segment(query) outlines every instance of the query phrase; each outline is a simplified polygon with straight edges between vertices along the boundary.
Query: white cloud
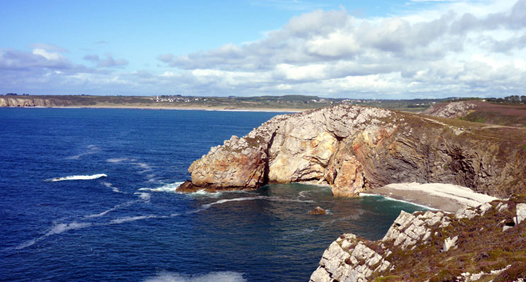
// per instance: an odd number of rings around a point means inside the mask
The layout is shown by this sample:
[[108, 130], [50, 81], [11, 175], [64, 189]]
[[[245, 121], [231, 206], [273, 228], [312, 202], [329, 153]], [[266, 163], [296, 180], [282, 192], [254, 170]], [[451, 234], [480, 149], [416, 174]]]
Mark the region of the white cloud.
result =
[[[235, 87], [242, 95], [248, 86], [253, 94], [280, 94], [292, 92], [318, 95], [347, 96], [357, 93], [395, 98], [406, 95], [413, 96], [444, 96], [501, 95], [501, 89], [525, 92], [524, 69], [526, 38], [526, 22], [518, 19], [526, 19], [526, 0], [514, 1], [442, 1], [434, 10], [425, 10], [406, 15], [371, 19], [355, 19], [344, 10], [334, 11], [319, 10], [293, 18], [281, 29], [269, 32], [265, 38], [242, 46], [227, 45], [218, 49], [171, 58], [170, 65], [196, 76], [197, 81], [203, 81], [201, 69], [218, 71], [203, 82], [222, 81], [213, 85], [217, 87]], [[271, 81], [246, 80], [249, 74], [271, 77]], [[229, 71], [242, 72], [244, 76], [233, 75]], [[237, 78], [244, 82], [236, 82]]]
[[61, 54], [53, 52], [49, 52], [43, 49], [37, 48], [38, 49], [33, 49], [32, 53], [35, 55], [39, 55], [43, 57], [48, 60], [53, 61], [51, 60], [58, 61], [64, 59], [65, 59]]
[[[305, 94], [322, 96], [384, 98], [468, 96], [482, 95], [486, 96], [524, 94], [526, 90], [526, 0], [460, 0], [456, 1], [436, 1], [398, 15], [381, 18], [355, 18], [344, 9], [332, 11], [316, 10], [293, 18], [281, 28], [267, 33], [262, 39], [240, 45], [226, 44], [220, 48], [180, 55], [163, 54], [156, 57], [163, 71], [158, 74], [141, 71], [126, 72], [128, 61], [108, 54], [103, 59], [96, 55], [86, 55], [84, 59], [93, 63], [94, 68], [74, 65], [65, 56], [66, 50], [54, 45], [34, 45], [32, 52], [0, 49], [0, 85], [26, 84], [30, 80], [38, 86], [38, 81], [74, 88], [82, 85], [83, 89], [130, 94], [251, 95]], [[274, 1], [273, 4], [295, 4], [287, 1]], [[410, 1], [409, 7], [418, 6], [420, 1]], [[173, 67], [170, 72], [165, 67]]]

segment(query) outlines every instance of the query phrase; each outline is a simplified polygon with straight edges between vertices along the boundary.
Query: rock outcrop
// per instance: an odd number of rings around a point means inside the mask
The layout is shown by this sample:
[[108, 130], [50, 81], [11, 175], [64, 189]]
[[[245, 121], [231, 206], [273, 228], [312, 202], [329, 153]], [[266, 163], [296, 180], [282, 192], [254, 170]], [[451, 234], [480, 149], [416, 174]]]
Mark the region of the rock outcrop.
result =
[[358, 281], [475, 281], [484, 278], [480, 281], [515, 281], [519, 278], [526, 278], [526, 264], [523, 260], [526, 256], [526, 224], [524, 214], [526, 207], [526, 197], [514, 197], [507, 201], [496, 201], [473, 208], [466, 208], [454, 214], [429, 211], [410, 214], [402, 211], [384, 237], [378, 241], [370, 241], [351, 234], [343, 234], [325, 251], [316, 270], [310, 278], [310, 282]]
[[422, 116], [414, 114], [356, 106], [341, 105], [297, 114], [276, 116], [242, 138], [234, 136], [222, 145], [212, 148], [209, 153], [193, 163], [189, 169], [192, 179], [180, 187], [178, 191], [237, 189], [255, 189], [268, 183], [288, 183], [295, 182], [324, 184], [331, 185], [334, 196], [352, 196], [369, 189], [392, 183], [408, 182], [457, 184], [493, 196], [502, 197], [526, 191], [526, 131], [518, 128], [489, 128], [480, 124]]
[[460, 101], [458, 102], [454, 102], [443, 104], [434, 105], [421, 113], [423, 114], [437, 117], [452, 118], [457, 118], [465, 116], [469, 113], [469, 111], [476, 108], [476, 104], [472, 102], [466, 101]]

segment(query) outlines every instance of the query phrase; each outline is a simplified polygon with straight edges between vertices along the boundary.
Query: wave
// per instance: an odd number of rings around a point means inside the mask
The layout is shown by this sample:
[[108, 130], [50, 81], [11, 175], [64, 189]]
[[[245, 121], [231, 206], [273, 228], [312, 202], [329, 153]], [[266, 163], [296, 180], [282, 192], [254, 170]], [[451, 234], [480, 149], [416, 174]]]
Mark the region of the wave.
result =
[[111, 159], [107, 159], [106, 162], [112, 163], [116, 163], [127, 162], [135, 161], [135, 159], [123, 158], [109, 158]]
[[145, 282], [207, 282], [211, 281], [218, 282], [244, 282], [249, 281], [244, 278], [242, 273], [232, 272], [214, 272], [206, 274], [194, 275], [186, 275], [177, 273], [167, 272], [162, 272], [157, 275], [153, 277], [146, 278]]
[[84, 216], [84, 218], [92, 218], [101, 217], [111, 212], [119, 209], [124, 207], [128, 207], [138, 202], [138, 200], [133, 200], [135, 201], [129, 201], [122, 204], [117, 205], [112, 208], [96, 214], [92, 214]]
[[428, 206], [411, 202], [409, 201], [397, 199], [391, 197], [378, 194], [364, 193], [360, 193], [359, 196], [366, 197], [379, 197], [384, 199], [388, 201], [400, 202], [406, 204], [415, 206], [426, 209], [427, 210], [435, 211], [438, 210], [438, 209]]
[[77, 160], [86, 155], [96, 154], [96, 153], [100, 152], [100, 148], [94, 145], [90, 145], [86, 147], [88, 150], [87, 152], [79, 154], [74, 156], [68, 157], [65, 159], [76, 160]]
[[143, 201], [148, 202], [149, 202], [151, 198], [151, 194], [150, 193], [146, 193], [136, 192], [134, 194], [139, 196]]
[[246, 197], [240, 198], [226, 199], [218, 200], [218, 201], [207, 204], [202, 205], [200, 210], [197, 211], [199, 211], [208, 209], [213, 206], [218, 204], [222, 204], [230, 202], [250, 201], [262, 199], [268, 199], [271, 197], [263, 196], [258, 196], [256, 197]]
[[102, 182], [101, 183], [101, 184], [108, 188], [112, 189], [113, 192], [126, 194], [126, 193], [121, 191], [116, 187], [113, 186], [112, 183], [111, 183], [104, 181]]
[[74, 175], [70, 176], [53, 178], [44, 180], [44, 181], [49, 182], [67, 181], [74, 180], [93, 180], [95, 179], [104, 178], [108, 176], [105, 174], [95, 174], [93, 175]]
[[108, 224], [118, 224], [140, 220], [155, 218], [167, 218], [170, 216], [152, 215], [145, 215], [141, 216], [128, 216], [111, 220]]
[[79, 223], [75, 221], [71, 223], [62, 223], [56, 224], [52, 227], [43, 235], [42, 236], [35, 239], [29, 240], [15, 247], [14, 249], [19, 250], [26, 248], [33, 245], [46, 237], [59, 234], [69, 230], [73, 230], [85, 228], [89, 227], [93, 225], [92, 223]]
[[183, 182], [175, 182], [175, 183], [163, 185], [163, 186], [156, 188], [141, 188], [137, 190], [141, 191], [160, 192], [162, 192], [175, 193], [177, 189]]
[[134, 158], [131, 158], [123, 157], [121, 158], [112, 158], [106, 159], [106, 162], [116, 164], [123, 164], [130, 165], [138, 170], [137, 173], [145, 175], [145, 177], [149, 180], [147, 181], [151, 183], [153, 182], [157, 182], [158, 178], [158, 177], [154, 171], [154, 168], [150, 165], [144, 162], [141, 162]]
[[[90, 222], [91, 219], [103, 217], [109, 213], [122, 208], [128, 207], [136, 203], [143, 201], [149, 201], [151, 196], [149, 193], [137, 193], [141, 199], [133, 201], [129, 201], [115, 206], [100, 213], [87, 215], [82, 218], [89, 222], [79, 222], [75, 221], [68, 223], [56, 223], [45, 232], [45, 234], [35, 239], [29, 240], [13, 248], [19, 250], [31, 246], [47, 237], [60, 234], [67, 231], [97, 226], [106, 226], [119, 224], [141, 220], [160, 218], [171, 218], [183, 215], [187, 215], [199, 213], [208, 209], [214, 206], [232, 202], [263, 200], [276, 201], [291, 201], [298, 202], [298, 200], [291, 200], [274, 197], [265, 196], [245, 197], [218, 200], [211, 203], [201, 205], [201, 207], [197, 209], [183, 213], [175, 213], [168, 215], [158, 215], [154, 214], [133, 216], [127, 216], [104, 220], [101, 222]], [[221, 281], [246, 281], [244, 280], [239, 280], [240, 275], [229, 277], [220, 275], [214, 280]], [[195, 277], [186, 277], [185, 280], [165, 280], [168, 281], [210, 281], [208, 280], [198, 280], [205, 278]], [[175, 191], [174, 186], [179, 187], [175, 184], [170, 184], [171, 191]], [[220, 280], [222, 279], [232, 277], [238, 280]], [[155, 189], [142, 188], [138, 190], [143, 190], [147, 189], [153, 192]], [[204, 277], [211, 277], [216, 278], [216, 276], [201, 276]], [[222, 273], [215, 273], [212, 275], [217, 275]], [[179, 279], [184, 276], [177, 276]], [[309, 201], [299, 201], [302, 202], [311, 202]], [[150, 280], [153, 281], [162, 281], [160, 280]], [[5, 250], [13, 249], [12, 247]]]

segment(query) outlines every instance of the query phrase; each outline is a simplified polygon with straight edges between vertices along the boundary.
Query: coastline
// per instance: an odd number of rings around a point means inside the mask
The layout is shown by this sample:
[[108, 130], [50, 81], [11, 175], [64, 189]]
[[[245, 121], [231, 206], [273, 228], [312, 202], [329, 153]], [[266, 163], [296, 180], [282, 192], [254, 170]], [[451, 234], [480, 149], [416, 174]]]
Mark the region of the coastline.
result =
[[475, 207], [484, 203], [499, 199], [498, 198], [475, 192], [468, 188], [452, 184], [430, 183], [425, 184], [413, 183], [398, 183], [387, 185], [383, 187], [373, 189], [364, 195], [375, 194], [394, 199], [408, 202], [447, 212], [455, 212], [465, 207]]
[[61, 106], [47, 107], [43, 106], [25, 107], [0, 107], [1, 108], [22, 108], [26, 109], [37, 108], [44, 108], [67, 109], [128, 109], [151, 110], [183, 110], [206, 111], [213, 111], [236, 112], [274, 112], [295, 113], [310, 110], [312, 109], [277, 108], [242, 108], [220, 107], [174, 107], [152, 106], [119, 105], [95, 105], [91, 106]]

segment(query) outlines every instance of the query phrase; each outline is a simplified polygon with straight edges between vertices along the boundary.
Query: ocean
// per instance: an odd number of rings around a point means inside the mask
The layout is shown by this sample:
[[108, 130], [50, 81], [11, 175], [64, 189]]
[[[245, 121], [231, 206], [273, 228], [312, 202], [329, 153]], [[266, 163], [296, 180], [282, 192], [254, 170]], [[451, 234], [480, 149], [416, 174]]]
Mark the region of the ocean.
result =
[[[332, 198], [330, 188], [302, 184], [268, 185], [256, 191], [238, 192], [181, 194], [176, 192], [178, 185], [190, 177], [187, 169], [191, 163], [233, 135], [242, 136], [279, 113], [257, 112], [186, 111], [180, 110], [0, 108], [0, 281], [181, 281], [186, 282], [209, 281], [307, 281], [316, 268], [324, 250], [341, 234], [351, 232], [371, 240], [381, 239], [401, 210], [412, 212], [424, 208], [378, 196], [355, 198]], [[328, 210], [328, 215], [308, 215], [318, 205]]]

